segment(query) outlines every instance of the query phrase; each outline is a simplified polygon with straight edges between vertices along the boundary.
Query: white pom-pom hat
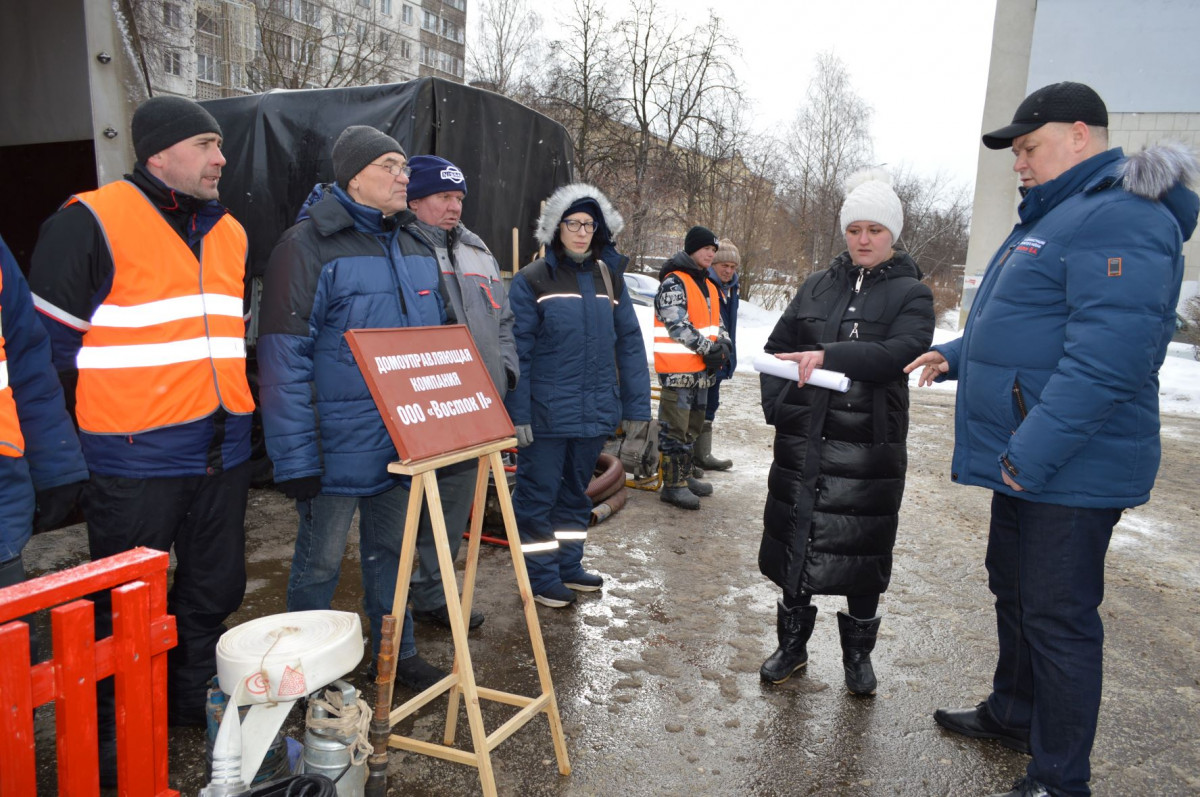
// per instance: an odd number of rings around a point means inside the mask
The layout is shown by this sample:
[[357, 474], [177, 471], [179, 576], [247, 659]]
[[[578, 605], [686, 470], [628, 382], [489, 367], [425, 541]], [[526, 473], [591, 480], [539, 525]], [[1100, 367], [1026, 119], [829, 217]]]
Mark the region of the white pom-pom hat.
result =
[[893, 245], [900, 237], [903, 226], [903, 209], [899, 198], [893, 189], [891, 174], [881, 169], [872, 169], [856, 172], [846, 181], [846, 197], [842, 207], [839, 220], [843, 232], [854, 222], [874, 222], [886, 227], [892, 235]]

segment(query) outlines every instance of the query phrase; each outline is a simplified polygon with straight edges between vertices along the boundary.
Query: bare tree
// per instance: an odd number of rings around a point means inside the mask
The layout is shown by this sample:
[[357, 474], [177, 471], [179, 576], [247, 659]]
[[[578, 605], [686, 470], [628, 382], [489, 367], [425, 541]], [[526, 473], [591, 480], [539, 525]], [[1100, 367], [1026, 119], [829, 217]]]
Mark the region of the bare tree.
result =
[[934, 293], [935, 311], [939, 314], [957, 305], [961, 297], [961, 273], [952, 267], [965, 263], [969, 231], [971, 204], [967, 189], [962, 185], [955, 185], [945, 174], [923, 177], [901, 168], [894, 173], [893, 186], [904, 207], [905, 219], [901, 242], [923, 271]]
[[624, 81], [623, 64], [614, 54], [615, 39], [601, 0], [574, 0], [572, 16], [564, 23], [561, 36], [550, 44], [550, 63], [540, 105], [570, 131], [574, 145], [576, 174], [579, 179], [597, 184], [614, 182], [624, 136], [621, 121], [622, 106], [620, 94]]
[[518, 96], [526, 93], [532, 71], [532, 64], [541, 27], [540, 17], [530, 9], [527, 0], [478, 0], [478, 36], [474, 46], [468, 50], [467, 66], [470, 82], [479, 82], [496, 92], [508, 96]]
[[754, 299], [768, 282], [771, 273], [782, 268], [781, 257], [786, 258], [787, 252], [774, 249], [775, 230], [785, 223], [786, 217], [777, 197], [777, 186], [783, 175], [778, 154], [778, 144], [769, 137], [761, 136], [754, 138], [746, 136], [741, 149], [734, 157], [723, 163], [710, 190], [713, 206], [711, 219], [715, 230], [732, 240], [738, 246], [741, 261], [738, 270], [741, 295], [748, 299]]
[[625, 244], [635, 260], [654, 252], [665, 253], [674, 245], [663, 238], [654, 242], [649, 235], [651, 229], [666, 232], [662, 223], [667, 210], [662, 200], [670, 185], [661, 168], [669, 158], [687, 124], [705, 119], [710, 101], [717, 105], [720, 95], [737, 89], [728, 59], [729, 41], [719, 33], [719, 20], [711, 14], [706, 23], [690, 32], [681, 32], [677, 18], [663, 15], [655, 0], [634, 0], [631, 17], [620, 23], [625, 58], [629, 66], [628, 113], [634, 136], [629, 169], [630, 193], [625, 204], [629, 210]]
[[791, 127], [787, 150], [791, 163], [791, 176], [787, 186], [787, 193], [797, 223], [801, 225], [803, 236], [807, 241], [810, 258], [807, 268], [809, 272], [824, 267], [843, 245], [837, 222], [843, 195], [842, 185], [849, 175], [871, 161], [872, 145], [869, 130], [872, 110], [869, 105], [853, 91], [845, 65], [831, 53], [822, 53], [816, 57], [816, 73], [809, 85], [805, 103]]

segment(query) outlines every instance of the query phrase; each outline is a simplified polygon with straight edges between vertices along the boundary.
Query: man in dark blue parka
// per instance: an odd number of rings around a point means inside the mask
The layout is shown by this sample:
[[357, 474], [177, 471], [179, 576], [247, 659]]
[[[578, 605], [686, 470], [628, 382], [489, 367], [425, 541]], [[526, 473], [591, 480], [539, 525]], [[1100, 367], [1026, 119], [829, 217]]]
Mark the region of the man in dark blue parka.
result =
[[[441, 325], [447, 318], [439, 287], [440, 270], [432, 253], [401, 229], [414, 218], [407, 208], [408, 166], [400, 143], [370, 126], [350, 126], [340, 135], [331, 152], [336, 182], [315, 187], [295, 225], [284, 233], [271, 255], [265, 275], [258, 347], [261, 401], [266, 443], [280, 491], [295, 500], [300, 524], [289, 578], [287, 604], [289, 611], [328, 609], [337, 585], [352, 519], [358, 513], [365, 610], [370, 624], [373, 654], [378, 654], [383, 615], [391, 613], [408, 502], [407, 483], [387, 470], [398, 455], [344, 335], [346, 330]], [[396, 682], [420, 692], [445, 675], [417, 655], [410, 612], [405, 612], [396, 671]]]
[[37, 318], [30, 289], [7, 245], [0, 239], [0, 589], [25, 581], [22, 553], [33, 532], [36, 506], [39, 529], [51, 530], [64, 521], [76, 505], [88, 472], [72, 420], [66, 409], [62, 388], [51, 360], [49, 335]]
[[1095, 91], [1080, 83], [1062, 82], [1035, 91], [1018, 106], [1013, 123], [982, 138], [989, 149], [1013, 148], [1023, 196], [1017, 225], [989, 264], [961, 337], [917, 358], [906, 370], [922, 369], [920, 385], [942, 378], [958, 379], [953, 480], [994, 490], [986, 565], [996, 602], [999, 654], [990, 696], [972, 709], [938, 709], [934, 719], [943, 727], [970, 737], [998, 739], [1005, 746], [1033, 754], [1026, 773], [1007, 795], [1089, 795], [1090, 758], [1101, 697], [1103, 630], [1098, 608], [1103, 596], [1104, 561], [1111, 534], [1124, 509], [1147, 502], [1160, 461], [1158, 375], [1172, 333], [1183, 270], [1182, 244], [1194, 231], [1200, 199], [1186, 186], [1200, 171], [1193, 155], [1181, 146], [1161, 145], [1129, 157], [1107, 145], [1107, 109]]

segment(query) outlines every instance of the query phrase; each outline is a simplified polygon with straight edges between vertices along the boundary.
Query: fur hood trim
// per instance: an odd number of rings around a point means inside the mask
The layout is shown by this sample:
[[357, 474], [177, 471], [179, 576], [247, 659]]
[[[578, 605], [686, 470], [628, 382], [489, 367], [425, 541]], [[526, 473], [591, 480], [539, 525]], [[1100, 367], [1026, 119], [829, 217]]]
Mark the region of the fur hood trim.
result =
[[1129, 156], [1118, 168], [1124, 189], [1136, 195], [1155, 200], [1162, 199], [1178, 182], [1188, 187], [1195, 185], [1200, 177], [1200, 164], [1194, 151], [1188, 146], [1180, 142], [1166, 141]]
[[559, 188], [547, 199], [542, 214], [536, 223], [535, 236], [538, 243], [548, 246], [552, 241], [560, 219], [568, 207], [579, 199], [590, 197], [595, 200], [603, 215], [603, 220], [614, 238], [624, 229], [624, 220], [620, 214], [599, 189], [592, 185], [584, 183], [572, 183]]

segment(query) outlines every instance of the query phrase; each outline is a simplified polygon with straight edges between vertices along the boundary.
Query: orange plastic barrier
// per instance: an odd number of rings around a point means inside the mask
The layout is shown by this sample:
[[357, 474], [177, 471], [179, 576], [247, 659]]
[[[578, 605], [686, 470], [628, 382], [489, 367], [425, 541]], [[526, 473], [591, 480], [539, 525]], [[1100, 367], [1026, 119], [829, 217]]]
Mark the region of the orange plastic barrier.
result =
[[[123, 795], [179, 795], [168, 787], [167, 718], [167, 651], [177, 644], [176, 619], [166, 612], [168, 553], [141, 547], [124, 553], [0, 590], [0, 797], [37, 794], [33, 708], [54, 701], [59, 794], [89, 797], [100, 794], [95, 683], [115, 674], [119, 793]], [[29, 661], [29, 626], [15, 618], [46, 608], [50, 609], [54, 658], [34, 665]], [[112, 590], [113, 635], [100, 640], [94, 640], [94, 605], [82, 597], [103, 590]]]

